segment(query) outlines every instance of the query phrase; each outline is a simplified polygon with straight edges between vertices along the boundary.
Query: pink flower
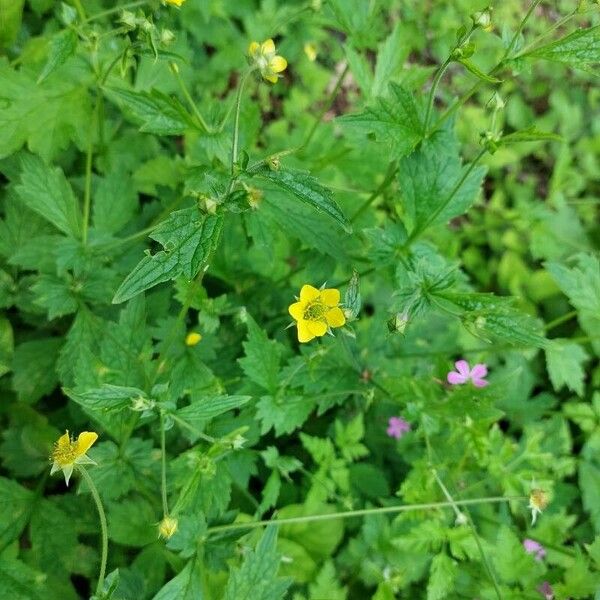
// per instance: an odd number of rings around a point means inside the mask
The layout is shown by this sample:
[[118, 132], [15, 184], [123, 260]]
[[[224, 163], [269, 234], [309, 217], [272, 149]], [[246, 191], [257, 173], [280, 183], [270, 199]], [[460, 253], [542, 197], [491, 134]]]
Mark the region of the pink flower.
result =
[[546, 556], [546, 552], [543, 546], [539, 543], [534, 540], [530, 539], [526, 539], [522, 542], [526, 553], [530, 554], [534, 554], [536, 560], [540, 561]]
[[396, 417], [394, 416], [389, 418], [388, 427], [386, 431], [387, 435], [394, 438], [399, 439], [406, 433], [411, 430], [411, 425], [405, 420], [401, 417]]
[[554, 592], [549, 582], [545, 581], [537, 588], [538, 592], [543, 596], [545, 600], [554, 600]]
[[484, 379], [487, 374], [487, 366], [484, 364], [475, 364], [471, 370], [469, 364], [466, 360], [460, 360], [455, 363], [456, 371], [450, 371], [447, 376], [447, 379], [450, 384], [455, 385], [463, 384], [470, 380], [477, 387], [483, 387], [488, 385], [488, 382]]

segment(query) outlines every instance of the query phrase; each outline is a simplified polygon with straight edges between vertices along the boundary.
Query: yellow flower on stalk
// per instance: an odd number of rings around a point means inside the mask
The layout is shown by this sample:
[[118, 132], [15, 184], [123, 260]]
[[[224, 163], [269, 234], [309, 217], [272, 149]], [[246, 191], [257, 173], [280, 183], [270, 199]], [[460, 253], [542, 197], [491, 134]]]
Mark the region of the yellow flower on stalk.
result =
[[196, 332], [191, 332], [189, 333], [188, 333], [185, 339], [185, 344], [188, 346], [192, 347], [196, 345], [202, 340], [202, 336], [200, 333]]
[[51, 475], [60, 470], [62, 470], [67, 487], [75, 465], [80, 464], [97, 464], [85, 454], [98, 438], [98, 433], [85, 431], [80, 433], [77, 439], [71, 438], [67, 430], [56, 442], [50, 458], [53, 462], [51, 470]]
[[530, 492], [528, 508], [531, 510], [532, 516], [532, 525], [534, 525], [536, 521], [538, 514], [541, 514], [544, 509], [548, 506], [549, 500], [547, 492], [541, 489], [536, 488]]
[[309, 342], [316, 337], [321, 337], [332, 328], [340, 327], [345, 324], [345, 315], [339, 306], [340, 300], [340, 292], [336, 289], [325, 289], [319, 290], [307, 284], [302, 287], [299, 300], [289, 306], [289, 313], [297, 323], [298, 339], [301, 343]]
[[170, 516], [165, 516], [158, 526], [159, 538], [164, 538], [162, 539], [168, 540], [175, 534], [178, 528], [178, 519]]
[[168, 5], [172, 5], [177, 7], [181, 7], [182, 5], [186, 0], [164, 0]]
[[268, 39], [261, 44], [255, 41], [251, 42], [248, 49], [248, 54], [251, 60], [260, 72], [263, 79], [272, 83], [276, 83], [281, 74], [287, 67], [287, 62], [285, 58], [276, 54], [276, 50], [275, 45], [272, 39]]

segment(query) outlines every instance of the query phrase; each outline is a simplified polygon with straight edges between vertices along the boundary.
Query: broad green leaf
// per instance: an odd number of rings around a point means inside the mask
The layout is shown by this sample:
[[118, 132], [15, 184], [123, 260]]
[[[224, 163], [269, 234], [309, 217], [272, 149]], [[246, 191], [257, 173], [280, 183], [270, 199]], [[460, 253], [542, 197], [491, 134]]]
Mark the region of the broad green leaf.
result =
[[157, 513], [149, 500], [139, 495], [132, 495], [115, 501], [109, 502], [107, 507], [108, 519], [108, 532], [109, 538], [119, 544], [127, 546], [141, 547], [151, 543], [157, 538], [156, 524], [157, 520]]
[[23, 487], [17, 483], [8, 479], [0, 477], [0, 552], [14, 540], [17, 539], [27, 524], [34, 497], [33, 492]]
[[147, 400], [145, 393], [138, 388], [108, 384], [103, 384], [100, 388], [88, 390], [84, 392], [79, 392], [69, 389], [64, 388], [63, 391], [66, 395], [82, 407], [91, 411], [106, 412], [118, 411], [131, 406], [137, 400]]
[[380, 45], [376, 63], [373, 84], [371, 92], [374, 97], [383, 95], [387, 90], [389, 84], [396, 71], [402, 66], [409, 52], [410, 48], [403, 37], [400, 22], [399, 20], [393, 30], [385, 41]]
[[252, 398], [249, 396], [219, 396], [215, 397], [195, 398], [191, 404], [182, 408], [177, 411], [177, 416], [187, 422], [194, 424], [202, 423], [226, 412], [239, 408], [247, 403]]
[[150, 237], [160, 243], [164, 249], [152, 255], [144, 257], [122, 283], [113, 299], [113, 303], [121, 303], [154, 286], [182, 275], [189, 279], [194, 278], [206, 263], [218, 245], [222, 226], [222, 217], [203, 214], [195, 207], [174, 212], [151, 233]]
[[256, 403], [257, 417], [261, 422], [261, 433], [265, 434], [273, 428], [276, 436], [278, 437], [284, 434], [289, 434], [302, 425], [307, 419], [309, 415], [315, 407], [315, 402], [312, 398], [287, 394], [283, 397], [264, 396]]
[[76, 312], [78, 307], [78, 302], [76, 297], [74, 296], [72, 288], [67, 278], [50, 275], [41, 275], [31, 287], [32, 291], [36, 294], [35, 303], [48, 311], [48, 319], [50, 320]]
[[14, 341], [13, 330], [10, 321], [4, 317], [0, 316], [0, 377], [10, 371], [13, 353], [14, 351]]
[[585, 509], [590, 515], [596, 533], [600, 535], [600, 467], [588, 461], [581, 461], [579, 468], [579, 484], [581, 489], [583, 505]]
[[558, 391], [565, 386], [570, 390], [576, 392], [578, 396], [583, 397], [585, 373], [584, 366], [589, 357], [581, 345], [567, 340], [551, 340], [545, 348], [546, 359], [546, 363], [551, 382], [555, 390]]
[[123, 170], [119, 170], [99, 180], [93, 194], [93, 224], [96, 229], [109, 233], [117, 233], [130, 221], [138, 207], [138, 198], [132, 178]]
[[205, 599], [202, 583], [201, 563], [195, 559], [191, 559], [185, 566], [179, 574], [165, 585], [154, 597], [153, 600], [201, 600]]
[[48, 600], [48, 588], [46, 578], [44, 574], [34, 570], [23, 562], [13, 558], [0, 556], [0, 597], [12, 600]]
[[444, 553], [440, 553], [433, 557], [430, 569], [430, 575], [427, 590], [427, 600], [441, 600], [447, 597], [450, 592], [454, 589], [454, 583], [458, 573], [457, 563]]
[[29, 154], [22, 154], [21, 159], [22, 172], [19, 183], [16, 188], [17, 194], [27, 207], [31, 209], [47, 220], [64, 233], [78, 238], [81, 231], [81, 217], [77, 200], [62, 170], [48, 166], [39, 157]]
[[254, 173], [270, 181], [321, 213], [327, 215], [336, 221], [348, 233], [352, 232], [352, 227], [333, 198], [333, 193], [319, 183], [317, 179], [305, 172], [285, 169], [272, 170], [268, 166], [258, 168]]
[[429, 227], [446, 222], [465, 213], [477, 198], [486, 170], [484, 166], [476, 166], [469, 171], [469, 167], [462, 165], [457, 140], [450, 130], [441, 130], [423, 142], [419, 148], [409, 156], [402, 159], [400, 163], [399, 178], [401, 192], [409, 222], [409, 229], [412, 236], [416, 236]]
[[416, 146], [423, 137], [423, 126], [416, 101], [410, 92], [402, 86], [391, 83], [390, 88], [390, 96], [377, 99], [361, 113], [345, 115], [339, 118], [341, 122], [349, 126], [354, 130], [368, 134], [374, 134], [376, 140], [390, 146], [393, 159], [409, 154]]
[[539, 47], [524, 55], [528, 57], [540, 58], [564, 63], [574, 67], [588, 68], [595, 63], [600, 63], [600, 25], [576, 31], [560, 39], [546, 45]]
[[47, 338], [22, 343], [16, 347], [14, 355], [12, 368], [13, 372], [13, 388], [17, 393], [20, 400], [29, 403], [33, 403], [52, 391], [57, 383], [57, 377], [55, 366], [58, 352], [62, 344], [62, 338]]
[[345, 44], [344, 52], [354, 78], [361, 91], [365, 97], [369, 96], [373, 85], [373, 76], [369, 62], [364, 56], [350, 46]]
[[3, 48], [13, 43], [17, 36], [21, 25], [24, 0], [0, 0], [0, 48]]
[[149, 92], [138, 92], [121, 88], [110, 87], [106, 89], [107, 96], [121, 107], [127, 116], [140, 126], [140, 131], [161, 135], [179, 135], [190, 129], [195, 128], [193, 120], [178, 100], [156, 90]]
[[243, 345], [246, 356], [238, 360], [245, 374], [253, 381], [268, 391], [272, 393], [277, 389], [278, 383], [278, 378], [282, 348], [277, 342], [268, 338], [266, 334], [257, 324], [252, 317], [247, 315], [248, 339]]
[[348, 596], [348, 590], [339, 583], [335, 568], [332, 561], [328, 559], [325, 563], [313, 583], [309, 586], [309, 600], [321, 600], [325, 598], [328, 600], [346, 600]]
[[66, 29], [53, 36], [49, 48], [48, 59], [37, 80], [38, 85], [44, 80], [64, 63], [69, 57], [73, 55], [77, 47], [77, 43], [78, 39], [75, 31], [71, 29]]
[[255, 550], [246, 553], [242, 565], [231, 572], [222, 600], [282, 600], [289, 585], [286, 580], [277, 577], [280, 560], [276, 547], [277, 531], [276, 526], [269, 526], [265, 531]]

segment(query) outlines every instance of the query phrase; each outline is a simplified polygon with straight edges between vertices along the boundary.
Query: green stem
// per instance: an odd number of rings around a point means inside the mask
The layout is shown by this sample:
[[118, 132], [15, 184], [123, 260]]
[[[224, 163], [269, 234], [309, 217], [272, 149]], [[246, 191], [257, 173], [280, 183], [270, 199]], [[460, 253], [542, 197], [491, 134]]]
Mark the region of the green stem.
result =
[[244, 85], [251, 71], [248, 71], [242, 75], [238, 88], [235, 105], [234, 128], [233, 133], [231, 159], [231, 170], [232, 180], [229, 187], [228, 193], [230, 193], [233, 187], [235, 180], [235, 168], [237, 161], [239, 138], [239, 126], [241, 103]]
[[483, 148], [471, 163], [445, 200], [432, 212], [424, 223], [413, 231], [406, 242], [406, 246], [408, 246], [417, 239], [424, 230], [426, 230], [445, 209], [460, 189], [478, 163], [487, 151], [487, 149]]
[[160, 427], [161, 449], [161, 496], [162, 500], [163, 516], [167, 517], [169, 514], [167, 492], [167, 487], [166, 466], [167, 462], [166, 457], [166, 441], [164, 419], [164, 414], [161, 410], [160, 415]]
[[339, 76], [332, 91], [324, 103], [320, 112], [316, 117], [312, 127], [305, 139], [301, 147], [306, 147], [311, 141], [325, 114], [331, 107], [337, 95], [350, 68], [348, 63], [346, 65]]
[[73, 0], [73, 5], [74, 5], [76, 9], [80, 19], [84, 22], [86, 21], [86, 14], [80, 0]]
[[354, 223], [369, 207], [387, 188], [393, 180], [398, 170], [398, 165], [396, 161], [393, 161], [389, 166], [385, 178], [381, 184], [365, 201], [351, 218], [351, 222]]
[[[236, 530], [251, 529], [272, 525], [279, 526], [283, 525], [350, 518], [378, 514], [391, 514], [423, 510], [430, 510], [451, 507], [453, 503], [445, 501], [446, 502], [437, 502], [383, 507], [368, 509], [363, 509], [327, 514], [319, 514], [281, 519], [272, 519], [242, 523], [235, 523], [210, 527], [206, 530], [209, 534], [213, 533]], [[527, 496], [495, 497], [460, 500], [453, 502], [458, 506], [498, 503], [527, 500]]]
[[443, 75], [451, 62], [451, 58], [449, 56], [444, 63], [440, 66], [434, 77], [430, 91], [428, 99], [427, 107], [423, 127], [423, 131], [427, 133], [432, 111], [435, 98], [436, 91], [440, 81]]
[[215, 437], [210, 436], [199, 430], [175, 414], [171, 414], [170, 417], [177, 423], [208, 443], [214, 443], [217, 441]]
[[578, 315], [577, 310], [573, 310], [553, 320], [545, 325], [545, 330], [548, 331], [570, 320]]
[[149, 0], [139, 0], [133, 2], [127, 3], [101, 12], [91, 16], [86, 19], [86, 22], [90, 22], [113, 14], [122, 12], [122, 11], [138, 7], [149, 3]]
[[510, 58], [510, 55], [516, 44], [521, 33], [536, 7], [540, 4], [542, 0], [534, 0], [530, 6], [527, 12], [524, 17], [520, 23], [507, 48], [499, 64], [503, 64], [506, 60]]
[[96, 593], [98, 596], [102, 592], [106, 570], [108, 550], [108, 540], [107, 523], [105, 514], [101, 499], [97, 489], [92, 479], [84, 466], [78, 465], [77, 467], [88, 486], [95, 502], [100, 521], [102, 542], [101, 557], [101, 561]]
[[171, 63], [171, 71], [175, 76], [182, 92], [190, 108], [203, 129], [208, 133], [212, 133], [213, 132], [206, 122], [196, 105], [187, 87], [180, 74], [179, 69], [175, 63]]
[[[91, 201], [92, 168], [93, 156], [93, 147], [94, 127], [91, 127], [89, 131], [89, 139], [86, 153], [85, 176], [83, 210], [82, 239], [83, 244], [87, 245], [90, 215]], [[93, 121], [97, 122], [99, 117], [100, 103], [100, 93], [98, 93], [94, 112]]]

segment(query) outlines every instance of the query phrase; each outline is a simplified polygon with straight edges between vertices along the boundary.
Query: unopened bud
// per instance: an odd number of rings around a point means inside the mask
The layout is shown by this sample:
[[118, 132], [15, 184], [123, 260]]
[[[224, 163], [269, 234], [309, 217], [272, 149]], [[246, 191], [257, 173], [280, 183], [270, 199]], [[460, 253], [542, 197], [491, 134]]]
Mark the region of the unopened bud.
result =
[[160, 40], [162, 44], [167, 45], [171, 43], [175, 40], [175, 36], [173, 32], [172, 31], [167, 29], [163, 29], [161, 32], [160, 36]]
[[484, 31], [489, 31], [493, 28], [492, 21], [492, 8], [487, 8], [484, 10], [478, 11], [471, 15], [471, 18], [475, 27], [481, 27]]
[[188, 333], [185, 339], [185, 343], [186, 345], [191, 347], [195, 346], [202, 340], [202, 336], [200, 333], [196, 332], [191, 332], [189, 333]]
[[165, 516], [162, 521], [158, 524], [159, 537], [166, 540], [170, 539], [176, 532], [178, 528], [178, 520], [174, 517], [169, 516]]

